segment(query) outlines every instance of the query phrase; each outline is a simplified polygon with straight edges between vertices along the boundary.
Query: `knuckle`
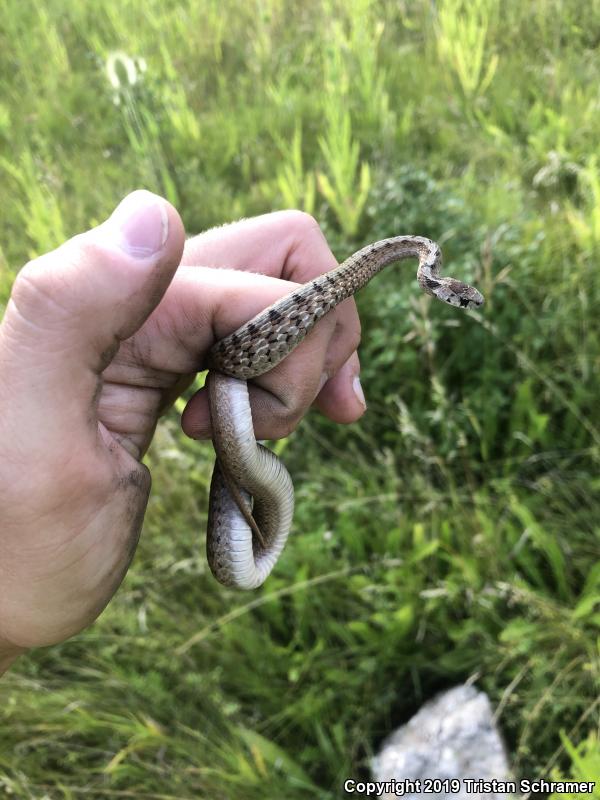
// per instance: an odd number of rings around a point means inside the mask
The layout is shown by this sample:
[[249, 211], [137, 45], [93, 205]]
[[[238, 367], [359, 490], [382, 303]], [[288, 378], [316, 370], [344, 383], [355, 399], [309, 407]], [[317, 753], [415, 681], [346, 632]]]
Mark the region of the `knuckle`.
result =
[[[98, 241], [86, 234], [79, 234], [66, 242], [54, 251], [44, 254], [25, 264], [17, 274], [11, 290], [11, 297], [19, 311], [25, 316], [33, 319], [42, 312], [61, 319], [73, 316], [73, 309], [80, 306], [82, 301], [86, 296], [86, 284], [82, 277], [94, 274], [93, 267], [101, 263], [104, 271], [114, 269], [116, 262], [115, 256]], [[95, 297], [90, 298], [95, 303]], [[74, 306], [73, 299], [77, 300]]]
[[11, 297], [18, 308], [35, 309], [46, 304], [51, 294], [51, 282], [49, 272], [48, 255], [40, 257], [25, 264], [17, 274], [11, 290]]
[[288, 413], [273, 419], [274, 438], [278, 439], [285, 438], [295, 431], [302, 418], [302, 415], [294, 414], [288, 412]]
[[267, 438], [273, 438], [278, 439], [287, 437], [296, 429], [306, 410], [301, 404], [298, 398], [285, 397], [285, 400], [275, 396], [271, 396], [266, 400], [261, 401], [256, 409], [261, 423], [258, 427], [265, 433]]
[[89, 231], [76, 235], [62, 246], [61, 250], [66, 261], [79, 264], [86, 266], [97, 264], [110, 264], [114, 259], [114, 254], [102, 241], [99, 235]]
[[346, 340], [348, 350], [352, 353], [358, 349], [360, 345], [361, 341], [361, 329], [360, 324], [355, 325], [357, 326], [352, 326], [348, 332], [347, 331]]
[[293, 227], [295, 231], [301, 235], [305, 235], [306, 233], [316, 231], [321, 231], [319, 224], [315, 218], [310, 213], [297, 209], [284, 211], [286, 223]]

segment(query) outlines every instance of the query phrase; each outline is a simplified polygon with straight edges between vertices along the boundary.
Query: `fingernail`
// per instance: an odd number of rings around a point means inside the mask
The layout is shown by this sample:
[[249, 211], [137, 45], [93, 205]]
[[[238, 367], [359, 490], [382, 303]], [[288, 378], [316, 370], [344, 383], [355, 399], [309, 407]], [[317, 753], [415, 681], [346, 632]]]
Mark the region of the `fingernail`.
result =
[[168, 218], [165, 203], [148, 191], [138, 190], [127, 196], [117, 207], [107, 222], [117, 233], [117, 242], [120, 248], [133, 257], [141, 259], [146, 258], [160, 251], [165, 243], [168, 235]]
[[364, 408], [367, 407], [365, 398], [359, 376], [358, 375], [354, 377], [352, 385], [355, 396]]

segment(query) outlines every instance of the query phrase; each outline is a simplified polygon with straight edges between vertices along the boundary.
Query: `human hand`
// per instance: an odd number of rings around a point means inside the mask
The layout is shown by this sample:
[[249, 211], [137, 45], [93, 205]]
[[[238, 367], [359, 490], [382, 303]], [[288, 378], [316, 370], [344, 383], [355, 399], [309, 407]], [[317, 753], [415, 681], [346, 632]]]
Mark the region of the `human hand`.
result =
[[[315, 221], [300, 212], [279, 212], [210, 231], [184, 243], [183, 227], [176, 211], [165, 201], [144, 191], [127, 196], [108, 221], [28, 264], [17, 277], [0, 331], [0, 442], [0, 672], [24, 649], [61, 641], [82, 629], [100, 614], [122, 581], [135, 551], [150, 490], [150, 474], [140, 461], [151, 440], [158, 417], [193, 379], [211, 345], [294, 287], [288, 280], [306, 281], [336, 264]], [[287, 360], [254, 382], [250, 393], [257, 438], [275, 438], [290, 433], [314, 399], [322, 412], [337, 422], [353, 422], [365, 410], [359, 389], [357, 394], [359, 324], [353, 302], [348, 300], [320, 323]], [[189, 403], [182, 420], [184, 431], [197, 439], [210, 436], [207, 400], [202, 389]], [[201, 263], [218, 269], [188, 266]], [[243, 271], [257, 269], [265, 276]]]

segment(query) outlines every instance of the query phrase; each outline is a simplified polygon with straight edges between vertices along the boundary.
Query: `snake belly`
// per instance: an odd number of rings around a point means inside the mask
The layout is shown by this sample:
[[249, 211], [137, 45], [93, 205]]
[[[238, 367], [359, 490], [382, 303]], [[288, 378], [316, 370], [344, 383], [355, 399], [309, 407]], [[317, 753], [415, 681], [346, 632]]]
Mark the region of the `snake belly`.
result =
[[224, 585], [247, 589], [257, 588], [267, 578], [283, 549], [291, 527], [294, 505], [293, 485], [288, 471], [276, 455], [255, 441], [246, 381], [269, 371], [294, 350], [322, 317], [365, 285], [388, 264], [407, 258], [418, 258], [417, 280], [423, 291], [450, 305], [466, 309], [480, 307], [484, 300], [478, 290], [458, 280], [440, 275], [442, 260], [440, 247], [430, 239], [417, 236], [398, 236], [370, 244], [355, 253], [337, 267], [305, 284], [269, 307], [231, 334], [216, 343], [209, 353], [207, 383], [216, 462], [210, 489], [207, 541], [208, 563], [215, 578]]
[[294, 507], [294, 491], [291, 477], [281, 460], [273, 453], [255, 440], [247, 385], [246, 381], [227, 376], [212, 370], [207, 379], [214, 445], [217, 457], [210, 487], [207, 544], [207, 557], [212, 572], [221, 583], [245, 589], [253, 589], [261, 585], [272, 570], [286, 542], [292, 522]]

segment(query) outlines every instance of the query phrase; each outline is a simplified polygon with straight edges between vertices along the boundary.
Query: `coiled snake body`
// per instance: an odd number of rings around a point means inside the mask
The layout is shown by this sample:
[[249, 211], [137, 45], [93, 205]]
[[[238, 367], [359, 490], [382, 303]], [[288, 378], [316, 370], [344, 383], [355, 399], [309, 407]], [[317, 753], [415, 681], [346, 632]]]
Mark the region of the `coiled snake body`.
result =
[[440, 276], [441, 250], [435, 242], [419, 236], [400, 236], [379, 241], [362, 248], [333, 270], [314, 279], [272, 305], [234, 332], [214, 345], [209, 354], [208, 386], [214, 449], [217, 457], [210, 490], [207, 548], [208, 561], [214, 576], [223, 584], [248, 589], [259, 587], [271, 571], [285, 544], [293, 517], [294, 497], [292, 481], [282, 462], [270, 451], [255, 441], [246, 381], [269, 371], [292, 351], [305, 337], [321, 317], [361, 288], [386, 265], [405, 258], [418, 257], [417, 280], [424, 291], [451, 305], [473, 309], [483, 304], [483, 297], [476, 289], [453, 278]]

